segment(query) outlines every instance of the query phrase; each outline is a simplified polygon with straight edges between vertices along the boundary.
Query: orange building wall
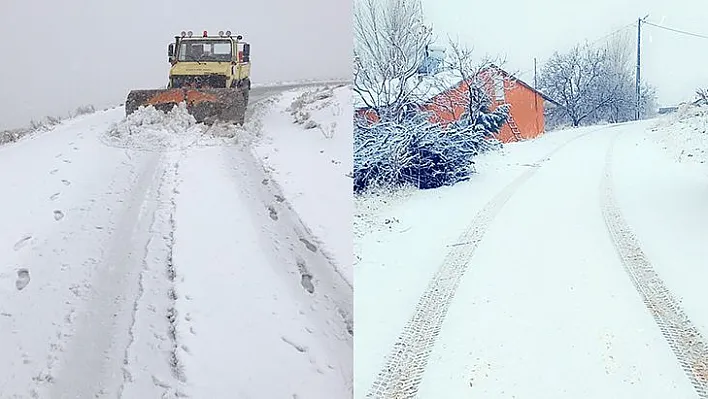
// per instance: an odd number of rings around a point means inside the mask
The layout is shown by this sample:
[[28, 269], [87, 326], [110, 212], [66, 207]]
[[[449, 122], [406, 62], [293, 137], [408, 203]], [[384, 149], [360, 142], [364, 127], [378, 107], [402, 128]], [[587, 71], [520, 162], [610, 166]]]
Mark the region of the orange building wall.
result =
[[[505, 102], [511, 104], [510, 113], [518, 128], [522, 139], [532, 139], [541, 135], [545, 131], [544, 108], [544, 99], [536, 92], [521, 84], [505, 80]], [[505, 143], [516, 141], [508, 122], [502, 128], [497, 137], [501, 141]], [[496, 104], [492, 109], [496, 109]]]
[[[505, 89], [505, 102], [511, 104], [510, 113], [517, 125], [523, 139], [530, 139], [540, 136], [544, 131], [544, 100], [539, 94], [525, 86], [505, 79], [504, 83]], [[427, 103], [423, 108], [434, 112], [431, 120], [438, 123], [445, 124], [458, 120], [465, 110], [465, 106], [453, 104], [465, 104], [468, 86], [466, 82], [461, 82], [458, 86], [436, 96]], [[509, 124], [504, 124], [496, 138], [505, 143], [516, 141]], [[490, 83], [484, 86], [492, 97], [494, 97], [494, 89], [490, 78]], [[491, 110], [497, 109], [498, 104], [493, 104]]]
[[463, 104], [467, 103], [468, 84], [465, 82], [461, 82], [457, 86], [435, 96], [428, 101], [422, 108], [428, 111], [432, 111], [431, 122], [438, 123], [445, 125], [458, 120], [466, 110]]

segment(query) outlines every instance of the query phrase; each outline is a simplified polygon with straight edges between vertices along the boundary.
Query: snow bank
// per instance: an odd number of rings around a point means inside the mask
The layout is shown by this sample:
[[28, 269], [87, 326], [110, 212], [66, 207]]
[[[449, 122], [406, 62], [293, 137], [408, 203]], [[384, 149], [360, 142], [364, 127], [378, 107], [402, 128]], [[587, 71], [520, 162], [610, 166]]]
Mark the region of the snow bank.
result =
[[660, 119], [651, 129], [649, 133], [651, 137], [663, 147], [672, 157], [680, 162], [687, 162], [705, 164], [708, 160], [708, 107], [700, 107], [689, 105], [684, 105], [675, 113]]
[[256, 156], [260, 158], [283, 192], [283, 200], [288, 201], [312, 234], [319, 239], [318, 246], [350, 284], [353, 280], [350, 266], [353, 260], [351, 247], [352, 237], [349, 229], [342, 226], [351, 226], [351, 217], [353, 210], [351, 195], [352, 147], [352, 123], [353, 115], [351, 86], [325, 85], [293, 90], [265, 103], [261, 109], [262, 116], [263, 125], [257, 127], [262, 138], [254, 149]]
[[194, 117], [187, 111], [185, 103], [180, 103], [167, 113], [157, 110], [153, 106], [141, 107], [125, 119], [112, 125], [107, 131], [103, 133], [101, 139], [106, 145], [137, 150], [167, 152], [182, 150], [192, 147], [237, 145], [245, 147], [251, 144], [261, 130], [261, 119], [269, 102], [265, 102], [253, 104], [248, 111], [249, 117], [243, 127], [221, 122], [210, 125], [197, 123]]
[[202, 129], [196, 124], [196, 120], [187, 112], [186, 104], [181, 103], [166, 114], [150, 106], [140, 108], [125, 119], [113, 125], [102, 137], [105, 143], [114, 146], [142, 150], [161, 150], [184, 149], [196, 143], [198, 136], [202, 133]]

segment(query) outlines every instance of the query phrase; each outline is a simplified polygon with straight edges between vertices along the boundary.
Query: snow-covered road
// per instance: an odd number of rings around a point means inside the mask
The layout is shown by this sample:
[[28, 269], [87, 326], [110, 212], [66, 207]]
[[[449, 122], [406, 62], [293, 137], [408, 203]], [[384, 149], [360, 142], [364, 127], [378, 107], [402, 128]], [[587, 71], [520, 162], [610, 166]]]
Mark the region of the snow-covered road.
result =
[[[0, 398], [176, 397], [230, 398], [235, 397], [331, 398], [352, 396], [351, 286], [312, 242], [316, 242], [251, 150], [251, 132], [238, 130], [235, 139], [216, 137], [206, 141], [198, 133], [199, 125], [156, 126], [159, 130], [145, 148], [136, 148], [135, 130], [124, 138], [132, 146], [116, 145], [108, 134], [125, 117], [122, 107], [68, 120], [52, 130], [0, 148]], [[253, 90], [250, 104], [283, 90], [277, 87]], [[262, 127], [261, 115], [249, 115], [246, 130]]]
[[[467, 183], [428, 192], [417, 192], [404, 199], [394, 199], [375, 216], [367, 215], [369, 226], [359, 237], [356, 267], [356, 397], [387, 398], [537, 397], [552, 398], [677, 398], [708, 397], [708, 317], [704, 305], [708, 299], [701, 281], [706, 278], [708, 177], [701, 165], [678, 164], [645, 135], [647, 122], [553, 132], [534, 142], [510, 145], [506, 155], [490, 154], [481, 159], [480, 174]], [[364, 198], [373, 208], [376, 198]]]

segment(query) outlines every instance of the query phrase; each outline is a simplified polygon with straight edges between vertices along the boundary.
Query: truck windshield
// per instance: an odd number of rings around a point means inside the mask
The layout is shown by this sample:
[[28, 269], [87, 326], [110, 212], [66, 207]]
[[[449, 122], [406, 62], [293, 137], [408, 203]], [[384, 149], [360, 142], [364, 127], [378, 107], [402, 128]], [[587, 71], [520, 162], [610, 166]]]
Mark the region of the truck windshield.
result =
[[178, 61], [192, 61], [207, 62], [211, 61], [224, 62], [230, 62], [232, 52], [230, 40], [206, 40], [181, 40], [178, 51]]

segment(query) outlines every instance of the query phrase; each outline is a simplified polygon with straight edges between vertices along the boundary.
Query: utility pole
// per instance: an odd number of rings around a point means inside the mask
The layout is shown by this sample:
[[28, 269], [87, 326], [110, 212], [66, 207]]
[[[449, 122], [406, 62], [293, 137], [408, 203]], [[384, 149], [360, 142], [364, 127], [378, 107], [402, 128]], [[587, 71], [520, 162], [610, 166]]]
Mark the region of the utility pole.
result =
[[534, 56], [534, 89], [537, 90], [537, 60]]
[[641, 26], [642, 22], [648, 18], [648, 14], [643, 18], [639, 18], [637, 28], [637, 52], [636, 75], [636, 93], [635, 116], [635, 120], [640, 120], [640, 107], [641, 85]]
[[639, 121], [640, 117], [640, 88], [641, 80], [640, 75], [641, 71], [640, 67], [641, 63], [641, 22], [643, 21], [639, 17], [637, 28], [637, 51], [636, 74], [636, 93], [635, 116], [635, 120]]

